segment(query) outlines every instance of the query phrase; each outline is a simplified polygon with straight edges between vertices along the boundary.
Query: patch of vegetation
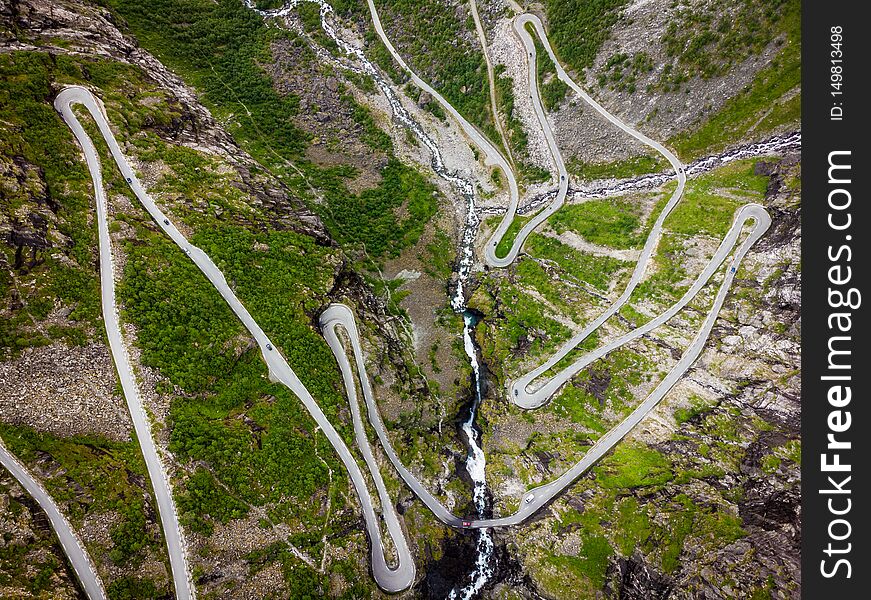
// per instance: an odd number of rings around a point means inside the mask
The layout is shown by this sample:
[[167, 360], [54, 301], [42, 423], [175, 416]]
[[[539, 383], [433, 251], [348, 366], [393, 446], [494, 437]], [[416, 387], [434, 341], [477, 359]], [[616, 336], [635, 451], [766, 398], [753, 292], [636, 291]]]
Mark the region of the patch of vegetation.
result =
[[[149, 186], [149, 192], [160, 197], [160, 202], [163, 207], [179, 214], [185, 225], [196, 230], [211, 227], [218, 221], [222, 221], [225, 214], [241, 213], [248, 218], [254, 218], [255, 212], [248, 204], [250, 199], [242, 190], [243, 186], [237, 171], [228, 168], [227, 163], [218, 157], [203, 153], [188, 147], [169, 144], [150, 131], [139, 131], [128, 140], [135, 156], [140, 162], [160, 164], [159, 176]], [[82, 120], [94, 140], [98, 139], [99, 133], [89, 127], [90, 116], [85, 114]], [[118, 179], [117, 183], [122, 193], [129, 196], [132, 202], [136, 202], [126, 189], [123, 180]], [[121, 221], [115, 221], [110, 224], [110, 232], [117, 233], [121, 227]], [[198, 204], [199, 211], [186, 209], [192, 200]], [[112, 160], [104, 152], [100, 160]]]
[[623, 318], [627, 320], [632, 328], [640, 327], [650, 321], [651, 317], [639, 311], [629, 303], [625, 303], [617, 313]]
[[680, 407], [675, 410], [673, 414], [678, 425], [682, 425], [711, 410], [712, 406], [708, 401], [694, 394], [690, 399], [690, 405], [687, 407]]
[[367, 281], [372, 287], [375, 294], [387, 301], [387, 310], [393, 315], [408, 319], [408, 314], [400, 305], [401, 301], [412, 292], [400, 289], [406, 282], [405, 278], [384, 279], [377, 277], [367, 277]]
[[304, 30], [315, 42], [335, 55], [339, 55], [339, 48], [335, 41], [326, 34], [321, 25], [320, 9], [319, 5], [314, 2], [302, 2], [297, 5], [296, 9], [301, 21]]
[[685, 484], [692, 479], [712, 476], [721, 478], [724, 472], [700, 472], [689, 478], [683, 464], [683, 453], [674, 459], [640, 442], [623, 441], [593, 469], [591, 474], [581, 479], [572, 494], [583, 498], [583, 509], [578, 511], [570, 501], [555, 510], [560, 517], [550, 522], [556, 534], [571, 530], [582, 540], [596, 540], [592, 547], [583, 543], [576, 556], [565, 556], [555, 553], [552, 547], [542, 549], [545, 563], [561, 567], [566, 573], [561, 577], [536, 576], [536, 580], [548, 584], [571, 581], [574, 589], [590, 588], [600, 590], [611, 559], [600, 562], [596, 559], [617, 555], [628, 557], [640, 551], [645, 559], [667, 574], [675, 573], [680, 569], [685, 548], [692, 548], [692, 556], [702, 553], [715, 553], [746, 536], [741, 519], [728, 504], [735, 500], [719, 499], [716, 493], [704, 493], [703, 502], [683, 492]]
[[[592, 484], [596, 492], [590, 500], [585, 501], [585, 508], [582, 513], [570, 508], [561, 514], [558, 528], [569, 527], [577, 531], [582, 541], [577, 556], [549, 554], [546, 559], [550, 564], [569, 571], [578, 582], [587, 582], [596, 591], [604, 586], [607, 570], [615, 553], [629, 557], [637, 546], [647, 544], [654, 527], [646, 506], [642, 506], [631, 494], [632, 488], [658, 486], [667, 482], [671, 477], [670, 464], [661, 454], [640, 444], [630, 444], [623, 442], [594, 470], [596, 477], [595, 483], [582, 483], [583, 488]], [[646, 474], [645, 469], [652, 470]], [[602, 473], [608, 474], [603, 478]]]
[[627, 179], [661, 171], [669, 168], [669, 164], [662, 156], [658, 155], [639, 155], [623, 160], [601, 163], [587, 163], [574, 158], [569, 160], [567, 168], [572, 175], [580, 180], [592, 181], [600, 179]]
[[677, 500], [680, 509], [670, 513], [667, 524], [654, 532], [653, 536], [662, 535], [660, 558], [662, 568], [665, 573], [673, 573], [679, 566], [679, 558], [683, 551], [684, 544], [692, 531], [695, 519], [692, 510], [695, 506], [687, 496], [683, 495]]
[[611, 28], [619, 18], [621, 9], [627, 4], [627, 0], [545, 0], [546, 15], [550, 28], [548, 35], [555, 52], [566, 65], [580, 73], [592, 65], [601, 46], [609, 38]]
[[[345, 93], [339, 98], [350, 106], [352, 116], [363, 128], [362, 141], [375, 150], [388, 153], [389, 161], [382, 171], [379, 186], [356, 195], [350, 192], [346, 182], [355, 176], [356, 170], [348, 165], [320, 168], [308, 161], [303, 154], [311, 138], [293, 123], [298, 111], [298, 98], [292, 94], [281, 94], [275, 89], [273, 80], [261, 65], [271, 61], [271, 41], [289, 34], [245, 7], [243, 3], [227, 0], [205, 3], [194, 0], [108, 0], [110, 7], [123, 16], [141, 43], [201, 92], [200, 98], [252, 156], [302, 195], [310, 194], [310, 185], [319, 190], [324, 202], [311, 204], [324, 220], [332, 236], [356, 249], [364, 248], [372, 260], [395, 255], [403, 248], [413, 244], [427, 219], [434, 213], [435, 199], [425, 197], [431, 187], [417, 171], [394, 158], [389, 137], [380, 130], [367, 110]], [[321, 31], [315, 4], [303, 3], [300, 8], [311, 29]], [[384, 224], [398, 216], [402, 226], [389, 230]], [[372, 212], [355, 212], [360, 205]]]
[[638, 77], [653, 71], [653, 61], [646, 52], [642, 51], [631, 54], [620, 52], [613, 54], [605, 63], [599, 73], [597, 82], [600, 88], [608, 87], [617, 91], [625, 91], [631, 94], [635, 92]]
[[615, 525], [613, 529], [613, 536], [616, 547], [622, 556], [631, 556], [639, 544], [647, 540], [652, 530], [651, 520], [646, 506], [642, 506], [634, 496], [629, 496], [620, 501], [616, 508], [616, 514]]
[[[345, 584], [341, 594], [329, 588], [329, 582], [323, 580], [317, 572], [308, 565], [297, 558], [285, 542], [275, 542], [266, 547], [254, 550], [245, 557], [249, 567], [249, 574], [254, 575], [267, 565], [277, 561], [281, 564], [285, 579], [288, 583], [287, 597], [313, 600], [327, 596], [348, 600], [370, 596], [373, 591], [363, 583], [350, 560], [333, 560], [328, 567], [334, 576], [342, 579]], [[295, 544], [299, 544], [301, 536], [295, 535], [291, 537]]]
[[[499, 241], [495, 250], [495, 254], [497, 258], [505, 258], [513, 246], [517, 235], [525, 223], [529, 221], [532, 216], [524, 216], [516, 215], [502, 237]], [[502, 217], [492, 217], [487, 219], [487, 223], [497, 225], [502, 221]]]
[[596, 483], [604, 489], [611, 490], [662, 486], [673, 479], [672, 465], [668, 459], [661, 453], [642, 444], [626, 442], [622, 442], [615, 447], [611, 455], [598, 466], [592, 469], [596, 476]]
[[124, 576], [113, 581], [107, 587], [107, 596], [113, 600], [156, 600], [161, 597], [161, 593], [150, 580], [129, 576]]
[[495, 84], [498, 109], [503, 116], [503, 121], [507, 139], [516, 168], [517, 174], [521, 181], [530, 184], [548, 181], [552, 176], [548, 170], [530, 162], [528, 154], [528, 137], [521, 121], [515, 112], [515, 100], [513, 92], [513, 79], [508, 75], [504, 74], [506, 69], [505, 65], [495, 65]]
[[[352, 116], [356, 123], [362, 127], [363, 131], [361, 138], [363, 142], [367, 144], [372, 149], [387, 153], [393, 152], [393, 145], [390, 136], [378, 126], [374, 119], [370, 110], [356, 101], [352, 95], [344, 93], [341, 97], [344, 102], [353, 107]], [[313, 2], [311, 6], [316, 6]]]
[[558, 274], [552, 274], [537, 261], [528, 257], [522, 257], [515, 265], [515, 272], [519, 282], [522, 286], [534, 289], [564, 314], [580, 318], [580, 310], [585, 304], [566, 292], [565, 285], [559, 278]]
[[[486, 356], [494, 357], [493, 364], [502, 364], [510, 357], [515, 357], [519, 354], [526, 358], [540, 355], [568, 338], [570, 334], [569, 329], [550, 316], [550, 310], [539, 302], [523, 289], [505, 282], [498, 289], [498, 296], [505, 304], [502, 314], [498, 320], [492, 319], [492, 326], [498, 330], [498, 335], [478, 336], [478, 340]], [[520, 350], [521, 344], [525, 348]]]
[[[388, 48], [381, 40], [374, 28], [366, 30], [364, 37], [366, 43], [367, 57], [384, 72], [395, 84], [400, 85], [409, 80], [407, 73], [400, 69], [399, 65], [395, 62]], [[418, 98], [413, 95], [415, 92], [419, 97], [420, 91], [413, 83], [409, 83], [406, 87], [406, 93], [410, 94], [416, 102]]]
[[621, 249], [640, 247], [646, 239], [640, 236], [641, 208], [637, 202], [624, 199], [602, 199], [589, 201], [579, 204], [572, 204], [564, 206], [550, 217], [549, 223], [558, 233], [573, 231], [591, 243]]
[[600, 401], [581, 387], [574, 385], [564, 387], [563, 391], [548, 404], [550, 410], [559, 417], [568, 417], [571, 421], [587, 430], [601, 434], [608, 430], [602, 418]]
[[683, 466], [657, 450], [639, 442], [623, 441], [593, 469], [591, 473], [578, 482], [572, 494], [583, 498], [583, 509], [577, 510], [571, 502], [554, 507], [560, 518], [550, 521], [556, 535], [571, 530], [582, 540], [595, 540], [590, 544], [582, 544], [575, 556], [558, 554], [553, 547], [542, 548], [544, 563], [558, 567], [559, 576], [536, 574], [536, 580], [548, 585], [571, 582], [573, 590], [590, 588], [599, 591], [614, 555], [628, 557], [640, 551], [652, 563], [666, 573], [674, 573], [681, 567], [684, 548], [693, 548], [693, 555], [703, 552], [717, 552], [746, 535], [740, 518], [714, 495], [705, 494], [703, 503], [682, 492], [682, 486], [688, 482]]
[[259, 15], [245, 7], [244, 3], [228, 0], [205, 2], [193, 0], [107, 0], [108, 5], [125, 19], [141, 44], [200, 91], [201, 99], [238, 139], [247, 141], [248, 150], [256, 157], [272, 157], [264, 164], [274, 164], [276, 155], [282, 160], [298, 159], [307, 145], [309, 136], [293, 124], [293, 117], [299, 112], [298, 97], [291, 95], [280, 95], [259, 63], [270, 60], [270, 28]]
[[775, 455], [784, 460], [788, 460], [801, 467], [801, 439], [793, 439], [778, 447], [774, 451]]
[[419, 259], [428, 275], [440, 280], [448, 280], [453, 272], [454, 264], [456, 257], [456, 250], [454, 246], [454, 242], [446, 232], [440, 229], [436, 229], [431, 240], [425, 247], [425, 254], [420, 254]]
[[548, 82], [543, 84], [540, 89], [543, 104], [546, 110], [553, 111], [559, 108], [569, 89], [567, 85], [557, 78], [553, 77]]
[[583, 536], [578, 556], [562, 556], [552, 557], [551, 562], [560, 569], [566, 569], [587, 580], [598, 590], [605, 585], [605, 576], [613, 551], [611, 546], [607, 539], [601, 535]]
[[[641, 384], [649, 364], [643, 356], [625, 348], [620, 348], [578, 373], [549, 404], [549, 410], [559, 417], [568, 417], [571, 421], [592, 432], [603, 434], [638, 403], [631, 387]], [[582, 355], [598, 346], [598, 336], [594, 333], [543, 376], [552, 376], [577, 361]]]
[[218, 484], [215, 478], [205, 469], [200, 466], [190, 475], [185, 483], [185, 491], [179, 495], [177, 503], [180, 515], [185, 525], [192, 530], [207, 536], [212, 534], [214, 521], [226, 524], [231, 520], [244, 517], [248, 512], [248, 507], [230, 494]]
[[[238, 365], [238, 357], [226, 351], [242, 330], [222, 298], [209, 286], [202, 284], [199, 280], [202, 276], [194, 264], [172, 243], [160, 234], [143, 228], [136, 232], [146, 244], [139, 245], [127, 242], [125, 249], [129, 254], [122, 281], [118, 288], [118, 296], [124, 304], [123, 317], [136, 324], [139, 333], [138, 340], [145, 364], [159, 369], [161, 373], [183, 389], [193, 393], [200, 393], [212, 387], [215, 381]], [[173, 298], [174, 311], [168, 310], [165, 305], [168, 298]], [[167, 277], [158, 276], [158, 267]]]
[[6, 529], [3, 536], [4, 543], [0, 548], [0, 585], [6, 590], [22, 590], [28, 597], [40, 600], [47, 600], [63, 595], [74, 596], [76, 589], [72, 572], [65, 568], [63, 551], [52, 531], [43, 529], [32, 517], [25, 514], [31, 509], [26, 503], [27, 493], [15, 483], [11, 476], [4, 472], [0, 478], [0, 496], [4, 501], [4, 515], [6, 523], [13, 524], [22, 520], [31, 526], [30, 531], [22, 530], [16, 533]]
[[629, 300], [635, 303], [638, 299], [653, 298], [662, 301], [670, 301], [681, 297], [689, 287], [688, 284], [679, 284], [689, 276], [684, 264], [686, 253], [683, 243], [683, 237], [664, 233], [661, 237], [653, 258], [654, 272], [639, 283]]
[[771, 475], [777, 472], [781, 465], [782, 460], [777, 456], [771, 454], [764, 456], [761, 462], [761, 468], [764, 473]]
[[755, 588], [749, 596], [750, 600], [773, 600], [774, 596], [773, 594], [777, 587], [773, 576], [769, 575], [764, 585]]
[[325, 222], [343, 244], [362, 247], [368, 255], [373, 257], [398, 256], [400, 249], [415, 245], [429, 220], [438, 210], [438, 190], [416, 169], [407, 166], [395, 159], [391, 159], [381, 172], [382, 180], [377, 188], [366, 190], [358, 195], [338, 195], [330, 201], [325, 213]]
[[682, 199], [664, 221], [664, 227], [673, 232], [689, 235], [707, 234], [719, 238], [725, 236], [734, 219], [735, 211], [742, 205], [751, 201], [762, 201], [768, 185], [768, 177], [755, 174], [755, 160], [745, 160], [732, 163], [688, 181]]
[[580, 251], [565, 244], [554, 238], [540, 234], [534, 233], [529, 236], [525, 245], [525, 250], [529, 255], [545, 260], [550, 261], [562, 269], [565, 273], [598, 289], [607, 290], [614, 276], [626, 266], [625, 262], [610, 257], [596, 256]]
[[515, 113], [515, 99], [513, 91], [513, 80], [510, 76], [505, 74], [506, 69], [505, 65], [494, 65], [494, 79], [496, 95], [499, 110], [504, 117], [505, 128], [512, 153], [523, 154], [527, 151], [528, 143], [528, 136], [521, 122]]

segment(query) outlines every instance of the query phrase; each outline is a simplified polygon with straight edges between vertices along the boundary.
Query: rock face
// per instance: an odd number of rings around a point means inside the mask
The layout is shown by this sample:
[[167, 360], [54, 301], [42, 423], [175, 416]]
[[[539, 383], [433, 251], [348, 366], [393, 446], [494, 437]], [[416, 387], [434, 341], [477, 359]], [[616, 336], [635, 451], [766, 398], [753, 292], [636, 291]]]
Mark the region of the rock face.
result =
[[665, 600], [673, 596], [674, 588], [674, 582], [643, 562], [643, 558], [629, 557], [631, 558], [621, 558], [611, 565], [609, 573], [613, 587], [611, 593], [618, 598], [628, 600]]
[[[293, 122], [312, 137], [305, 155], [316, 164], [326, 167], [341, 165], [352, 166], [357, 173], [349, 183], [350, 191], [357, 193], [376, 187], [381, 179], [381, 170], [389, 163], [385, 148], [367, 136], [361, 115], [365, 109], [353, 98], [352, 91], [335, 73], [325, 74], [326, 63], [298, 38], [292, 40], [277, 38], [271, 46], [272, 60], [265, 66], [280, 94], [298, 96], [300, 110]], [[288, 26], [296, 24], [289, 20]]]

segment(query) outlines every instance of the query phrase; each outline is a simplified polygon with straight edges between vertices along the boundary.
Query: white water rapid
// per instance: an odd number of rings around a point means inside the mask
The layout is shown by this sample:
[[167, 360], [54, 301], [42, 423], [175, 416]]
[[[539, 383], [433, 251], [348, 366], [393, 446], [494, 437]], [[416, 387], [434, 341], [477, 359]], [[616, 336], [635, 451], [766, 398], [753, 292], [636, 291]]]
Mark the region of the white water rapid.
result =
[[[483, 517], [487, 507], [485, 471], [486, 461], [475, 425], [478, 410], [482, 397], [482, 384], [473, 331], [478, 318], [466, 309], [465, 287], [469, 279], [474, 262], [474, 243], [480, 222], [475, 200], [475, 188], [472, 182], [447, 169], [437, 143], [431, 138], [403, 105], [394, 89], [364, 54], [362, 49], [340, 37], [337, 26], [332, 22], [335, 14], [332, 6], [324, 0], [290, 0], [279, 10], [258, 10], [254, 0], [245, 0], [246, 6], [266, 18], [288, 17], [301, 2], [315, 2], [320, 8], [321, 25], [324, 31], [353, 63], [343, 64], [345, 68], [372, 78], [390, 105], [395, 122], [412, 132], [431, 153], [431, 167], [437, 175], [452, 184], [464, 201], [466, 213], [456, 268], [456, 287], [451, 298], [451, 308], [464, 316], [463, 340], [465, 350], [469, 358], [473, 373], [474, 396], [468, 417], [461, 426], [469, 444], [469, 453], [465, 465], [474, 486], [473, 498], [478, 517]], [[471, 600], [492, 577], [494, 544], [489, 529], [479, 529], [474, 567], [467, 586], [454, 588], [449, 597], [455, 599]], [[327, 53], [323, 53], [322, 60], [336, 60]]]

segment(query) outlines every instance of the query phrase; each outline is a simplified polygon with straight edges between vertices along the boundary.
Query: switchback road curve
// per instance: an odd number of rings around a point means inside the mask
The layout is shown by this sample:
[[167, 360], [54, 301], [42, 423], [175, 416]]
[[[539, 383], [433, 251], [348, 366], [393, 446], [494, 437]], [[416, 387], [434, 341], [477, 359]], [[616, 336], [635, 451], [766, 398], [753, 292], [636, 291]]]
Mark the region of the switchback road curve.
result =
[[[321, 314], [320, 323], [325, 337], [339, 364], [355, 421], [361, 418], [357, 404], [357, 381], [362, 390], [370, 421], [388, 458], [403, 480], [440, 521], [452, 527], [469, 528], [506, 527], [522, 523], [544, 506], [590, 468], [651, 411], [683, 375], [701, 353], [743, 258], [752, 245], [767, 231], [771, 222], [769, 215], [759, 204], [748, 204], [740, 209], [726, 237], [711, 260], [682, 299], [655, 319], [580, 359], [588, 363], [641, 336], [670, 319], [696, 295], [719, 269], [730, 253], [734, 252], [713, 304], [702, 326], [683, 355], [653, 392], [626, 418], [601, 437], [574, 466], [550, 483], [534, 488], [524, 495], [519, 508], [514, 514], [494, 519], [468, 519], [454, 515], [402, 464], [390, 441], [380, 416], [365, 366], [365, 361], [353, 312], [347, 305], [333, 304]], [[355, 376], [344, 346], [337, 333], [338, 326], [344, 329], [352, 351], [357, 372]], [[749, 221], [752, 227], [738, 246], [738, 240]]]
[[[102, 313], [111, 352], [152, 485], [167, 546], [177, 600], [189, 600], [194, 597], [185, 549], [167, 474], [158, 453], [151, 431], [151, 423], [145, 411], [133, 371], [122, 339], [115, 299], [114, 268], [107, 217], [107, 200], [103, 186], [99, 157], [90, 138], [73, 112], [72, 105], [81, 104], [91, 113], [119, 169], [140, 201], [145, 194], [128, 163], [124, 158], [110, 129], [102, 106], [86, 88], [75, 86], [63, 89], [55, 99], [54, 106], [73, 133], [82, 148], [93, 184], [97, 211]], [[143, 202], [149, 211], [158, 209]]]

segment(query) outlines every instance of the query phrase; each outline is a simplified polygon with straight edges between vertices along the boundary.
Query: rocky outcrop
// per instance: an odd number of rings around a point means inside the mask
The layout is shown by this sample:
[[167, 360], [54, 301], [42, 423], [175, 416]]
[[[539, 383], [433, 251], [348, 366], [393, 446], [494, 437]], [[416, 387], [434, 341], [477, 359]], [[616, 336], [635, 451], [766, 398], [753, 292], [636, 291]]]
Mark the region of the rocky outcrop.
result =
[[13, 424], [22, 424], [63, 437], [78, 435], [96, 434], [120, 441], [129, 437], [131, 424], [123, 398], [116, 393], [117, 381], [113, 364], [106, 347], [96, 343], [81, 347], [70, 347], [58, 343], [45, 347], [28, 349], [17, 359], [0, 364], [0, 421]]
[[619, 558], [609, 566], [609, 584], [606, 589], [611, 597], [619, 598], [621, 600], [664, 600], [673, 597], [675, 583], [672, 579], [660, 573], [645, 562], [641, 554], [626, 558]]

